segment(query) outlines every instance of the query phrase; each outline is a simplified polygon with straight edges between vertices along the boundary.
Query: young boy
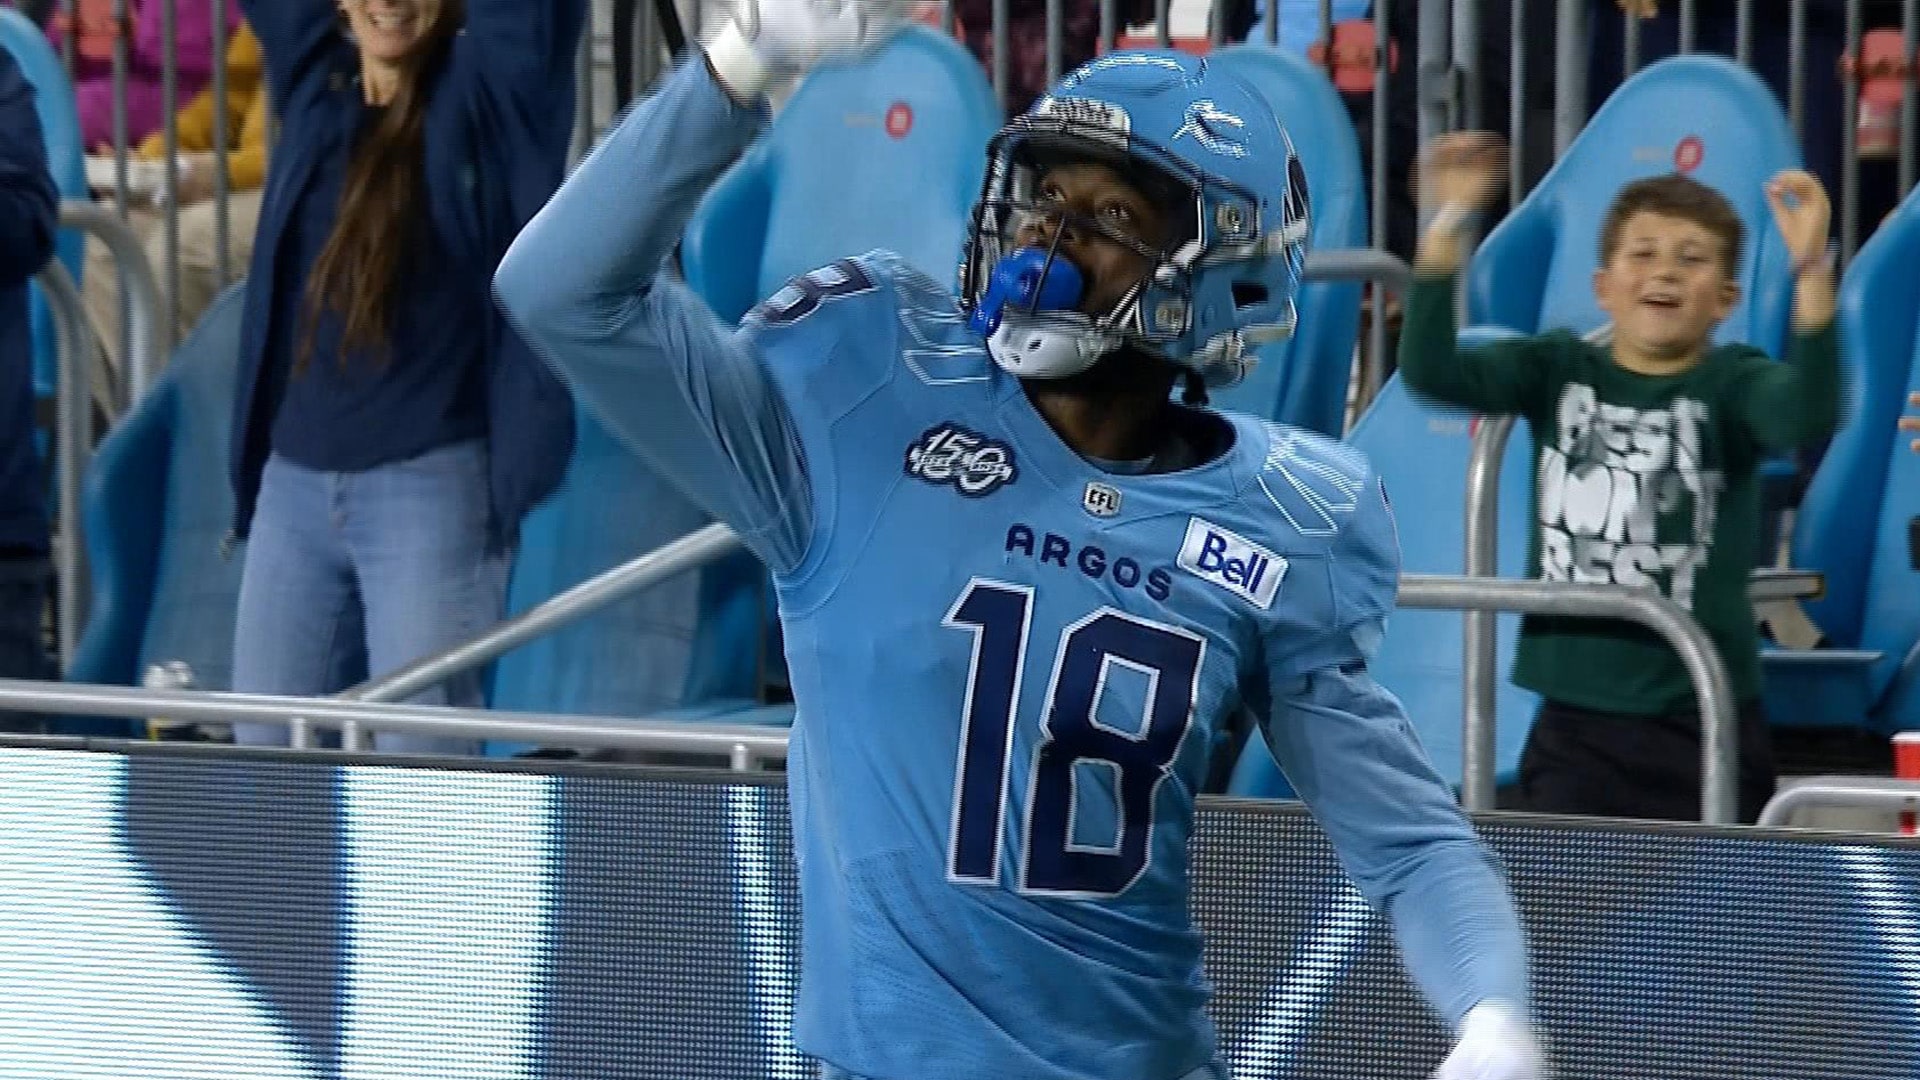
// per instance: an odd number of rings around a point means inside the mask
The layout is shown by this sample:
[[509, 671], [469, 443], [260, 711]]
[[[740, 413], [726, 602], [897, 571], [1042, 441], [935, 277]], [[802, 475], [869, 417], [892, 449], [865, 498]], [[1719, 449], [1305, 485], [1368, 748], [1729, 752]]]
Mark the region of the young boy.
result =
[[[1836, 426], [1839, 387], [1827, 195], [1810, 173], [1785, 171], [1767, 183], [1767, 197], [1797, 272], [1791, 335], [1784, 364], [1747, 345], [1712, 345], [1712, 334], [1738, 301], [1743, 225], [1726, 198], [1680, 174], [1638, 180], [1624, 187], [1603, 221], [1594, 289], [1614, 328], [1610, 345], [1595, 345], [1563, 330], [1467, 350], [1455, 346], [1454, 278], [1459, 262], [1456, 226], [1492, 198], [1504, 180], [1503, 149], [1493, 136], [1463, 132], [1438, 139], [1423, 165], [1425, 196], [1436, 211], [1419, 247], [1399, 355], [1407, 385], [1430, 397], [1485, 413], [1514, 413], [1529, 419], [1536, 443], [1531, 572], [1544, 580], [1653, 587], [1692, 613], [1719, 647], [1739, 703], [1739, 812], [1754, 821], [1775, 787], [1769, 735], [1759, 704], [1758, 637], [1747, 585], [1759, 553], [1756, 467], [1763, 458], [1819, 440]], [[1529, 616], [1524, 620], [1513, 678], [1544, 698], [1520, 763], [1522, 808], [1542, 812], [1688, 820], [1699, 817], [1701, 720], [1688, 675], [1671, 646], [1641, 625], [1616, 620]]]

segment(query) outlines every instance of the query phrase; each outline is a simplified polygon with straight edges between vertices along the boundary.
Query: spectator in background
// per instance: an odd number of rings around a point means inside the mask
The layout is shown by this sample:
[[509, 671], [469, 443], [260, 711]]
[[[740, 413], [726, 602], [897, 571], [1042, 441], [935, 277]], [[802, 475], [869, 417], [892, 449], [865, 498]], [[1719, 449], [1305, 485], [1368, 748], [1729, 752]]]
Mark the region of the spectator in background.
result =
[[[232, 453], [237, 537], [246, 539], [233, 668], [234, 690], [309, 696], [335, 692], [470, 639], [502, 618], [509, 556], [523, 515], [557, 486], [571, 453], [573, 404], [566, 390], [505, 322], [491, 301], [490, 276], [511, 241], [563, 179], [574, 107], [574, 61], [587, 0], [338, 0], [259, 0], [246, 0], [247, 17], [262, 46], [281, 131], [267, 183], [245, 306]], [[482, 704], [482, 674], [470, 671], [415, 699], [464, 706]], [[462, 752], [468, 745], [439, 738], [377, 738], [379, 750]], [[237, 742], [284, 742], [284, 728], [236, 724]]]
[[[1920, 433], [1920, 411], [1915, 415], [1904, 417], [1898, 422], [1901, 430]], [[1909, 403], [1915, 410], [1920, 410], [1920, 392], [1912, 392], [1909, 397]], [[1920, 453], [1920, 437], [1916, 437], [1910, 444], [1910, 449], [1916, 453]]]
[[[177, 115], [178, 169], [179, 334], [184, 335], [229, 282], [220, 276], [216, 183], [220, 162], [215, 154], [217, 116], [214, 90], [209, 86]], [[228, 269], [238, 279], [251, 253], [268, 159], [270, 109], [259, 42], [244, 22], [237, 27], [228, 47], [226, 98]], [[91, 382], [101, 400], [120, 379], [121, 293], [114, 259], [103, 241], [88, 237], [84, 285], [90, 318], [100, 339], [108, 368]], [[166, 286], [165, 193], [155, 169], [149, 183], [139, 186], [128, 208], [128, 223], [144, 242], [145, 252], [163, 290]], [[142, 162], [162, 163], [165, 156], [164, 136], [156, 132], [138, 147], [133, 157]], [[167, 352], [179, 342], [177, 337], [166, 344]]]
[[[71, 27], [66, 16], [56, 12], [48, 22], [48, 35], [58, 47], [68, 32], [75, 33], [75, 92], [85, 147], [110, 152], [114, 144], [113, 120], [114, 80], [112, 73], [113, 43], [116, 37], [112, 0], [77, 0]], [[126, 0], [132, 35], [128, 43], [128, 72], [125, 89], [127, 136], [130, 143], [138, 143], [162, 127], [165, 118], [163, 84], [166, 49], [164, 6], [169, 0]], [[170, 0], [174, 7], [176, 99], [185, 100], [199, 93], [210, 79], [216, 58], [213, 40], [214, 0]], [[229, 5], [225, 25], [233, 26], [240, 20], [232, 0], [218, 0]]]
[[[27, 297], [27, 283], [52, 257], [57, 226], [57, 195], [49, 170], [32, 90], [9, 51], [0, 47], [0, 678], [47, 679], [58, 677], [41, 632], [50, 580], [49, 533], [45, 500], [46, 474], [35, 444], [34, 397]], [[0, 714], [0, 729], [20, 731], [35, 724]]]
[[[1621, 189], [1602, 222], [1594, 294], [1615, 328], [1605, 347], [1564, 330], [1456, 350], [1455, 280], [1462, 261], [1458, 229], [1493, 198], [1506, 177], [1496, 137], [1459, 132], [1439, 139], [1419, 168], [1434, 214], [1420, 245], [1401, 344], [1400, 374], [1414, 391], [1475, 412], [1523, 415], [1535, 436], [1536, 499], [1530, 573], [1544, 580], [1651, 587], [1689, 611], [1712, 638], [1727, 668], [1738, 709], [1738, 810], [1741, 821], [1755, 821], [1776, 786], [1769, 734], [1760, 699], [1759, 642], [1749, 590], [1759, 522], [1757, 464], [1766, 457], [1831, 434], [1841, 398], [1829, 200], [1812, 174], [1794, 169], [1763, 181], [1780, 240], [1796, 266], [1791, 336], [1783, 362], [1747, 345], [1713, 345], [1713, 332], [1741, 298], [1736, 276], [1745, 239], [1741, 218], [1722, 194], [1678, 173], [1638, 180]], [[1522, 624], [1513, 680], [1543, 697], [1520, 762], [1520, 808], [1536, 812], [1688, 820], [1699, 816], [1702, 716], [1690, 678], [1671, 647], [1644, 627], [1619, 620], [1529, 615]]]
[[[1008, 0], [1007, 40], [1010, 44], [1005, 106], [1010, 115], [1022, 114], [1050, 85], [1047, 67], [1047, 3], [1043, 0]], [[1100, 0], [1062, 0], [1061, 75], [1071, 71], [1099, 53]], [[991, 74], [993, 67], [993, 0], [952, 0], [960, 37]], [[1155, 0], [1114, 0], [1115, 36], [1131, 27], [1153, 22], [1156, 9]]]

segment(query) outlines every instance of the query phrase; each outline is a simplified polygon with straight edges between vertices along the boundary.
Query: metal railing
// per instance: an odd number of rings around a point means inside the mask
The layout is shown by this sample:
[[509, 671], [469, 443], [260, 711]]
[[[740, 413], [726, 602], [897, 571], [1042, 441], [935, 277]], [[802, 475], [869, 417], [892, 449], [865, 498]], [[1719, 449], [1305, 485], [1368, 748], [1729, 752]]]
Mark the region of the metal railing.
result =
[[[514, 713], [354, 701], [0, 680], [0, 709], [139, 719], [162, 715], [176, 721], [281, 723], [293, 729], [296, 745], [307, 746], [313, 728], [340, 730], [349, 751], [348, 731], [389, 731], [448, 737], [528, 742], [556, 746], [616, 747], [694, 754], [725, 753], [739, 769], [784, 758], [787, 734], [784, 730], [736, 725]], [[1408, 574], [1401, 581], [1400, 604], [1412, 608], [1586, 614], [1637, 620], [1667, 637], [1686, 662], [1707, 717], [1703, 747], [1703, 820], [1721, 825], [1735, 822], [1735, 762], [1737, 750], [1731, 695], [1725, 671], [1705, 634], [1678, 605], [1650, 592], [1612, 587]], [[726, 526], [710, 526], [676, 542], [675, 566], [664, 555], [642, 570], [630, 566], [600, 579], [591, 602], [603, 604], [662, 577], [723, 555], [735, 539]], [[567, 606], [577, 612], [589, 601], [576, 599]], [[542, 616], [551, 630], [558, 612]]]
[[[1702, 714], [1702, 821], [1713, 824], [1737, 823], [1737, 734], [1735, 704], [1726, 669], [1706, 632], [1681, 606], [1649, 589], [1465, 576], [1405, 575], [1401, 580], [1400, 605], [1412, 608], [1615, 618], [1637, 622], [1662, 635], [1677, 651], [1691, 678]], [[1463, 742], [1463, 804], [1473, 811], [1493, 808], [1492, 727], [1490, 722], [1467, 733], [1483, 743]]]
[[1769, 827], [1786, 827], [1797, 811], [1815, 807], [1871, 809], [1895, 811], [1911, 808], [1920, 798], [1920, 780], [1879, 777], [1819, 776], [1795, 782], [1793, 786], [1784, 788], [1772, 797], [1761, 812], [1757, 825]]
[[[377, 679], [365, 682], [338, 695], [339, 701], [398, 702], [467, 671], [481, 667], [521, 645], [587, 617], [643, 589], [683, 573], [700, 568], [743, 548], [738, 536], [724, 524], [711, 524], [570, 588], [466, 642]], [[349, 721], [343, 729], [343, 743], [349, 750], [363, 749], [363, 734], [357, 723]]]
[[182, 722], [280, 724], [297, 729], [343, 730], [350, 723], [371, 730], [460, 739], [534, 742], [548, 746], [624, 749], [728, 758], [734, 769], [745, 771], [786, 757], [787, 732], [767, 727], [570, 715], [540, 714], [274, 696], [0, 679], [0, 710], [133, 719], [161, 716]]
[[[1332, 249], [1309, 253], [1302, 274], [1302, 281], [1344, 281], [1373, 283], [1396, 298], [1405, 296], [1412, 282], [1412, 269], [1405, 261], [1386, 251], [1373, 249]], [[1388, 351], [1384, 303], [1375, 302], [1368, 318], [1366, 360], [1350, 377], [1358, 406], [1362, 407], [1373, 399], [1383, 381]]]
[[[123, 296], [126, 318], [126, 379], [124, 385], [113, 388], [112, 400], [116, 408], [123, 411], [144, 396], [165, 359], [161, 324], [162, 301], [159, 286], [141, 243], [122, 218], [102, 206], [83, 200], [63, 200], [60, 206], [60, 226], [81, 230], [102, 241], [111, 253], [124, 286]], [[93, 335], [83, 304], [79, 327], [91, 341]]]
[[63, 670], [70, 661], [85, 623], [85, 613], [90, 593], [80, 508], [82, 483], [92, 451], [90, 373], [94, 369], [97, 344], [87, 321], [81, 294], [62, 263], [55, 259], [36, 276], [52, 315], [58, 355], [55, 434], [55, 486], [58, 518], [53, 557], [58, 598], [56, 623], [57, 653]]
[[[1496, 608], [1479, 608], [1463, 615], [1462, 711], [1463, 803], [1471, 810], [1486, 810], [1494, 808], [1495, 749], [1498, 654]], [[1517, 419], [1511, 415], [1484, 415], [1473, 438], [1465, 486], [1464, 572], [1470, 579], [1498, 581], [1498, 529], [1501, 467]], [[1756, 571], [1750, 590], [1755, 599], [1772, 601], [1817, 596], [1824, 587], [1824, 578], [1814, 571]], [[1616, 585], [1593, 585], [1580, 588], [1631, 591]], [[1712, 716], [1704, 698], [1700, 699], [1703, 718]], [[1605, 327], [1588, 337], [1604, 340]], [[1587, 612], [1561, 612], [1565, 614], [1594, 614]]]

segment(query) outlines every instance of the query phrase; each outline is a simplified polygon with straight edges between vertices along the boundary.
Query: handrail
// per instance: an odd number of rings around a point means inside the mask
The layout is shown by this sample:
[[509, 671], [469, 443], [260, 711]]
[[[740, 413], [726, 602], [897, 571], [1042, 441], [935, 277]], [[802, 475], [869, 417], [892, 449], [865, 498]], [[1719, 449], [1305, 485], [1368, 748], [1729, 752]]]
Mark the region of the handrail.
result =
[[370, 729], [428, 736], [727, 756], [737, 769], [750, 769], [763, 762], [785, 759], [787, 734], [783, 729], [747, 725], [513, 712], [217, 692], [133, 688], [104, 685], [0, 679], [0, 710], [139, 719], [159, 715], [184, 721], [217, 723], [250, 722], [342, 728], [353, 722]]
[[[1497, 626], [1493, 611], [1469, 611], [1463, 616], [1462, 713], [1463, 805], [1473, 811], [1492, 810], [1495, 805], [1495, 722], [1497, 695]], [[1467, 511], [1464, 529], [1465, 574], [1470, 577], [1497, 577], [1499, 477], [1506, 446], [1517, 418], [1510, 414], [1483, 416], [1473, 437], [1465, 485]]]
[[[455, 675], [483, 666], [522, 644], [588, 616], [658, 582], [704, 566], [741, 548], [741, 542], [730, 527], [717, 523], [703, 527], [562, 592], [470, 640], [381, 677], [363, 683], [338, 695], [340, 701], [387, 702], [404, 700]], [[361, 730], [351, 722], [343, 731], [343, 741], [349, 750], [361, 749]]]
[[[1394, 296], [1405, 297], [1412, 281], [1412, 270], [1406, 262], [1386, 251], [1367, 248], [1335, 249], [1310, 252], [1303, 268], [1302, 281], [1368, 281], [1377, 283]], [[1387, 347], [1383, 306], [1377, 303], [1368, 322], [1367, 359], [1360, 374], [1359, 400], [1363, 405], [1377, 394]]]
[[[109, 249], [126, 285], [128, 338], [127, 377], [124, 397], [115, 403], [128, 408], [145, 394], [164, 361], [160, 328], [162, 306], [159, 285], [139, 239], [115, 213], [87, 200], [67, 199], [60, 203], [60, 225], [65, 228], [76, 228], [98, 237]], [[84, 321], [79, 328], [89, 329]]]
[[704, 566], [742, 548], [739, 538], [729, 526], [712, 523], [566, 590], [462, 644], [339, 694], [339, 699], [372, 702], [402, 701], [455, 675], [483, 665], [533, 639], [592, 614], [653, 584]]
[[1684, 608], [1652, 590], [1617, 586], [1478, 577], [1410, 574], [1401, 578], [1399, 604], [1411, 608], [1619, 618], [1639, 622], [1660, 634], [1676, 649], [1692, 680], [1703, 718], [1702, 761], [1702, 820], [1711, 824], [1734, 824], [1737, 819], [1736, 763], [1738, 750], [1735, 706], [1730, 680], [1711, 639]]
[[[739, 768], [785, 756], [786, 731], [749, 726], [516, 713], [354, 701], [0, 680], [0, 709], [139, 718], [162, 714], [180, 720], [221, 722], [244, 721], [370, 729], [465, 738], [730, 754]], [[1707, 719], [1703, 741], [1703, 819], [1710, 823], [1731, 824], [1735, 816], [1734, 764], [1737, 747], [1730, 683], [1709, 639], [1685, 611], [1654, 592], [1617, 587], [1431, 575], [1405, 575], [1400, 584], [1400, 605], [1415, 608], [1587, 614], [1638, 620], [1669, 639], [1686, 662]], [[702, 530], [713, 541], [720, 533]]]
[[1920, 799], [1920, 780], [1877, 777], [1816, 776], [1796, 783], [1777, 792], [1769, 801], [1760, 814], [1757, 825], [1769, 827], [1785, 827], [1795, 811], [1809, 806], [1839, 806], [1861, 808], [1903, 808]]
[[1407, 263], [1389, 252], [1367, 248], [1320, 250], [1310, 252], [1304, 264], [1302, 279], [1318, 281], [1378, 281], [1396, 296], [1403, 296], [1411, 285], [1412, 271]]
[[54, 550], [58, 604], [56, 632], [58, 654], [62, 671], [69, 665], [84, 624], [85, 607], [90, 596], [80, 509], [82, 482], [91, 453], [91, 396], [88, 385], [97, 346], [86, 320], [83, 296], [64, 266], [54, 259], [36, 276], [53, 318], [58, 360], [56, 400], [55, 469], [59, 541]]
[[[1492, 611], [1469, 611], [1463, 616], [1462, 711], [1463, 805], [1470, 810], [1481, 811], [1494, 809], [1495, 720], [1497, 689], [1497, 625]], [[1498, 520], [1500, 471], [1516, 419], [1511, 413], [1482, 416], [1472, 441], [1465, 485], [1464, 573], [1471, 577], [1495, 577], [1498, 573]], [[1612, 326], [1609, 322], [1583, 336], [1589, 343], [1604, 344], [1612, 339]]]

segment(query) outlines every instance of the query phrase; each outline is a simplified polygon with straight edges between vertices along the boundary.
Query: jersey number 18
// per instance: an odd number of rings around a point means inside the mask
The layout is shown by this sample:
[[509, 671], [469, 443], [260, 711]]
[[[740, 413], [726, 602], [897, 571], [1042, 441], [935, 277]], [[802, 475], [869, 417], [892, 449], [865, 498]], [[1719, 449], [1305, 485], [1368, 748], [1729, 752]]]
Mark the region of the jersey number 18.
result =
[[[1148, 867], [1154, 794], [1167, 774], [1191, 721], [1205, 641], [1189, 632], [1104, 607], [1062, 630], [1043, 712], [1043, 736], [1033, 756], [1019, 886], [1026, 893], [1112, 898], [1128, 889]], [[943, 625], [972, 632], [973, 644], [952, 815], [948, 874], [953, 881], [975, 884], [997, 884], [1014, 722], [1023, 676], [1034, 597], [1032, 587], [975, 578], [948, 611]], [[1072, 837], [1076, 765], [1103, 764], [1115, 772], [1116, 834], [1112, 846], [1077, 845]], [[1095, 719], [1110, 664], [1144, 674], [1148, 687], [1145, 715], [1136, 732], [1121, 731]]]

